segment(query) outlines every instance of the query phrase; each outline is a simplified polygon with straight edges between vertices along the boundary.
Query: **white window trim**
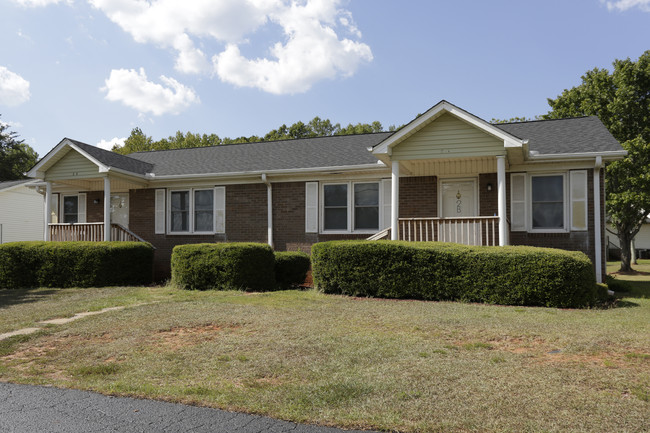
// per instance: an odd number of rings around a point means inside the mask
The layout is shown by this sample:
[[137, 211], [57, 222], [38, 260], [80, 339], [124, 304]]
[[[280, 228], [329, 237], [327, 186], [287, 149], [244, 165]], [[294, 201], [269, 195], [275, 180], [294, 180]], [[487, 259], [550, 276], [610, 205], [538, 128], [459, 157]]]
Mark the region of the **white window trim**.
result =
[[[539, 173], [529, 174], [526, 176], [527, 208], [528, 215], [526, 223], [529, 233], [566, 233], [570, 232], [570, 205], [569, 188], [567, 184], [567, 172], [553, 172], [549, 173]], [[552, 176], [562, 176], [563, 180], [563, 228], [549, 228], [545, 229], [537, 228], [533, 228], [533, 212], [532, 207], [533, 203], [532, 194], [532, 178], [537, 177], [549, 177]]]
[[[167, 234], [170, 235], [212, 235], [216, 234], [216, 217], [217, 211], [215, 187], [198, 187], [194, 188], [184, 188], [168, 189], [167, 194], [166, 206]], [[194, 207], [194, 191], [205, 191], [207, 190], [212, 191], [213, 197], [213, 231], [194, 231], [195, 208]], [[188, 231], [172, 231], [171, 226], [171, 197], [173, 192], [189, 192], [189, 204], [188, 227]]]
[[62, 223], [72, 224], [65, 221], [65, 209], [64, 205], [66, 197], [77, 197], [77, 224], [82, 224], [78, 221], [80, 213], [79, 210], [81, 198], [82, 194], [59, 194], [59, 210], [58, 221]]
[[[320, 234], [374, 234], [381, 230], [384, 223], [382, 210], [384, 206], [383, 199], [383, 187], [384, 183], [379, 179], [368, 179], [370, 180], [347, 181], [341, 181], [321, 182], [319, 186], [319, 224]], [[366, 183], [374, 183], [378, 184], [378, 213], [378, 229], [353, 230], [354, 214], [354, 184], [364, 184]], [[347, 201], [347, 230], [326, 230], [324, 227], [324, 188], [328, 185], [347, 185], [348, 194]]]

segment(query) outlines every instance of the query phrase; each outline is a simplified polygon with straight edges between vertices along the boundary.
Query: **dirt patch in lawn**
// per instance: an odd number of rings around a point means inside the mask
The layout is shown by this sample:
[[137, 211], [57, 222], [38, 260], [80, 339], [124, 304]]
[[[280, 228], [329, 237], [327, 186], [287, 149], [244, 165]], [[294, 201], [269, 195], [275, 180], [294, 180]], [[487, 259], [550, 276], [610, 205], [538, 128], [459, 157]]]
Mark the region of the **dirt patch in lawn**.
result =
[[166, 349], [177, 350], [185, 347], [192, 346], [208, 341], [216, 339], [225, 332], [235, 330], [241, 327], [240, 325], [205, 324], [191, 327], [174, 327], [170, 329], [160, 331], [152, 337], [152, 345], [165, 348]]

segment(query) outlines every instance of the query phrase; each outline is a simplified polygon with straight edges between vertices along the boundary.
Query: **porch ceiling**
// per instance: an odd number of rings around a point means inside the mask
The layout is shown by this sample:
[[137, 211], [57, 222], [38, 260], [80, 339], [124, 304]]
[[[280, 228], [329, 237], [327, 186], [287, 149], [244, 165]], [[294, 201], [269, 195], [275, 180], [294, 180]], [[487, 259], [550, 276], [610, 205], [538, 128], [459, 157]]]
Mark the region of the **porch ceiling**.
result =
[[478, 173], [495, 173], [497, 170], [497, 162], [495, 157], [477, 157], [475, 158], [449, 159], [438, 159], [406, 160], [400, 161], [400, 173], [412, 176], [440, 176], [463, 175], [474, 175]]

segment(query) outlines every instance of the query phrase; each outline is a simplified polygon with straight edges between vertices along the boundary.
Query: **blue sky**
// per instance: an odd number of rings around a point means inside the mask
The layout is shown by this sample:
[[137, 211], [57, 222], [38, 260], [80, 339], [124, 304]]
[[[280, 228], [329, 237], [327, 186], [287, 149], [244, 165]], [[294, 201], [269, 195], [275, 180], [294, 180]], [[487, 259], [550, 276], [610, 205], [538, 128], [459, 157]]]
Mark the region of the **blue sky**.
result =
[[549, 111], [546, 99], [580, 83], [580, 75], [595, 67], [611, 68], [613, 59], [636, 58], [650, 47], [650, 0], [495, 1], [371, 0], [150, 0], [0, 0], [0, 117], [42, 156], [66, 136], [92, 144], [124, 139], [135, 126], [159, 140], [180, 130], [234, 137], [263, 134], [281, 125], [320, 116], [342, 124], [379, 120], [386, 127], [405, 123], [443, 98], [485, 119], [538, 115]]

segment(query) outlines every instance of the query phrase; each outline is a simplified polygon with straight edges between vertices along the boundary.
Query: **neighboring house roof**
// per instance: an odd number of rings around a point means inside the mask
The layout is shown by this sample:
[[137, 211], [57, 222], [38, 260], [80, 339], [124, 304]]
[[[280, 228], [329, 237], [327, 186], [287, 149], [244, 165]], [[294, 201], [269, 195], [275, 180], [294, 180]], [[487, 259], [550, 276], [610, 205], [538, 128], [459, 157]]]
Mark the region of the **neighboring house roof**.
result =
[[600, 152], [621, 151], [622, 147], [595, 115], [587, 117], [551, 120], [544, 120], [513, 123], [495, 124], [496, 127], [522, 139], [528, 139], [529, 150], [541, 154], [565, 154], [591, 152], [596, 153]]
[[0, 191], [7, 190], [21, 185], [24, 184], [35, 182], [34, 179], [24, 179], [20, 180], [4, 181], [0, 182]]
[[332, 136], [291, 140], [225, 145], [197, 148], [131, 153], [129, 157], [152, 164], [156, 176], [164, 176], [194, 174], [216, 174], [242, 172], [253, 172], [351, 166], [377, 164], [377, 159], [367, 150], [388, 137], [393, 133], [375, 133], [371, 134]]
[[103, 164], [109, 167], [113, 167], [133, 173], [144, 175], [144, 174], [152, 172], [153, 165], [149, 163], [110, 151], [105, 150], [85, 143], [70, 139], [66, 139]]

